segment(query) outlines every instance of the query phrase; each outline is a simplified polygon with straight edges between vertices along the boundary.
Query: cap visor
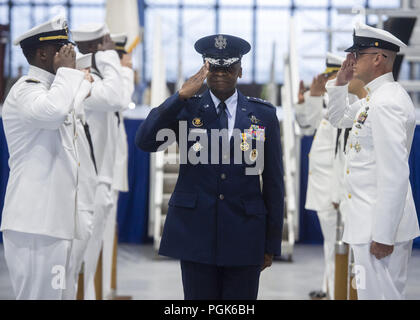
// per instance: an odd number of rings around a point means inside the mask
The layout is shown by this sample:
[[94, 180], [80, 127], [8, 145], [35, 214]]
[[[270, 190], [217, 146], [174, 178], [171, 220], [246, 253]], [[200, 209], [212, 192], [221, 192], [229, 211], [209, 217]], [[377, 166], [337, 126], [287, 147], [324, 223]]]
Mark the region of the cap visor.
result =
[[358, 46], [354, 45], [352, 45], [352, 46], [345, 50], [343, 51], [346, 52], [353, 52], [357, 50], [358, 48]]
[[62, 41], [55, 42], [51, 42], [51, 44], [56, 44], [64, 46], [64, 45], [71, 44], [74, 46], [75, 46], [77, 45], [73, 42], [68, 40], [60, 40]]

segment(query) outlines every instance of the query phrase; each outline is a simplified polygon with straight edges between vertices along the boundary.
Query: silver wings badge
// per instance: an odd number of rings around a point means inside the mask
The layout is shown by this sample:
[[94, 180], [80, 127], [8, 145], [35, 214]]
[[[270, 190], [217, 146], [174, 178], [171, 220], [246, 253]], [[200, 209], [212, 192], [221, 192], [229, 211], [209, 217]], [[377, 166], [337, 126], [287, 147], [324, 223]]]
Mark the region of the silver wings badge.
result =
[[220, 35], [216, 38], [215, 39], [215, 47], [221, 50], [221, 49], [225, 49], [227, 44], [227, 39], [225, 38], [221, 35]]

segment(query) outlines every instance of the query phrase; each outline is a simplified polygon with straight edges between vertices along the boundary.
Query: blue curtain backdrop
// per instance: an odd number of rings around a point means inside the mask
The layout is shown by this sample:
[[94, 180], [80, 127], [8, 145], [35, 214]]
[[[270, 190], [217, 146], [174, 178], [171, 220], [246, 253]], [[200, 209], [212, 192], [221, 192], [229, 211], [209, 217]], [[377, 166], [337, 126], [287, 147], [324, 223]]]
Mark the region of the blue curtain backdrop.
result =
[[[118, 215], [119, 241], [129, 243], [143, 243], [151, 241], [147, 234], [148, 222], [149, 172], [149, 154], [137, 149], [134, 144], [134, 139], [136, 131], [142, 120], [136, 120], [126, 119], [125, 121], [129, 150], [129, 161], [128, 165], [130, 193], [121, 193], [118, 206]], [[312, 141], [312, 137], [305, 137], [302, 139], [301, 150], [302, 157], [301, 166], [301, 177], [300, 226], [299, 243], [321, 244], [323, 240], [319, 223], [316, 213], [304, 209], [306, 193], [308, 166], [308, 155]], [[411, 155], [409, 160], [410, 166], [410, 177], [412, 186], [413, 194], [420, 221], [420, 126], [417, 126], [415, 132]], [[3, 207], [3, 202], [8, 176], [8, 156], [7, 147], [4, 135], [2, 122], [0, 120], [0, 213]], [[420, 248], [420, 238], [416, 238], [414, 245], [416, 248]]]
[[144, 152], [137, 148], [134, 142], [137, 129], [140, 124], [143, 120], [135, 120], [125, 119], [125, 126], [127, 135], [129, 156], [128, 165], [129, 192], [120, 194], [118, 206], [118, 214], [117, 218], [118, 228], [118, 238], [120, 242], [133, 243], [143, 243], [151, 241], [148, 237], [148, 208], [149, 186], [149, 153]]

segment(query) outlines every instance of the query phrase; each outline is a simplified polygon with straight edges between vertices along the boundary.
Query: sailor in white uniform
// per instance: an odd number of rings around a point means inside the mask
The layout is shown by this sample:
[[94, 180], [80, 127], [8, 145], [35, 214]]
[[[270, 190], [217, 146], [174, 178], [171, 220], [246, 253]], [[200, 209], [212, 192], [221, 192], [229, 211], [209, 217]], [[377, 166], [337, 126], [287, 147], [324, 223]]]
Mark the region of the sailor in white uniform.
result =
[[85, 299], [95, 299], [94, 277], [102, 244], [106, 222], [115, 205], [115, 192], [112, 187], [114, 176], [115, 155], [118, 143], [120, 117], [119, 112], [127, 108], [129, 103], [123, 88], [124, 79], [120, 60], [110, 36], [109, 31], [105, 24], [87, 24], [72, 31], [72, 36], [82, 54], [93, 53], [91, 73], [94, 79], [90, 96], [84, 100], [84, 105], [86, 116], [90, 129], [98, 173], [98, 185], [96, 190], [95, 201], [93, 231], [85, 255], [85, 265], [84, 274], [86, 286], [85, 291]]
[[[352, 246], [356, 267], [357, 290], [359, 299], [404, 299], [408, 264], [411, 255], [412, 239], [420, 235], [418, 222], [410, 185], [408, 160], [415, 128], [415, 113], [413, 104], [407, 92], [394, 80], [392, 72], [394, 60], [397, 52], [406, 45], [389, 32], [358, 23], [355, 27], [353, 39], [354, 45], [345, 51], [350, 52], [336, 78], [327, 83], [327, 91], [330, 97], [328, 108], [329, 120], [334, 126], [344, 128], [353, 127], [349, 137], [350, 148], [346, 163], [345, 183], [348, 195], [347, 210], [343, 240]], [[352, 104], [348, 100], [348, 83], [354, 76], [366, 83], [367, 97]]]
[[74, 100], [76, 121], [76, 125], [78, 136], [76, 143], [80, 161], [78, 191], [78, 212], [76, 222], [81, 235], [80, 239], [73, 239], [68, 275], [73, 286], [68, 285], [64, 293], [64, 298], [68, 300], [75, 300], [78, 286], [79, 273], [83, 273], [83, 261], [87, 246], [93, 230], [94, 208], [95, 195], [97, 184], [97, 176], [93, 145], [91, 138], [89, 126], [85, 115], [83, 101], [90, 95], [93, 79], [90, 73], [92, 58], [92, 54], [84, 55], [77, 52], [76, 61], [76, 68], [84, 72], [85, 77]]
[[[349, 147], [348, 139], [351, 129], [352, 128], [339, 128], [337, 134], [333, 167], [333, 176], [332, 199], [334, 205], [339, 209], [341, 216], [341, 222], [344, 223], [347, 210], [346, 206], [347, 194], [345, 190], [344, 178], [346, 173], [345, 165], [346, 157], [349, 151], [350, 145]], [[358, 79], [355, 78], [350, 81], [348, 90], [350, 99], [354, 102], [358, 100], [355, 98], [362, 99], [366, 97], [367, 93], [364, 87], [364, 83]]]
[[[123, 112], [118, 112], [119, 117], [117, 143], [115, 150], [115, 155], [112, 184], [111, 186], [114, 198], [111, 213], [107, 219], [104, 233], [103, 244], [103, 288], [104, 296], [111, 296], [117, 294], [111, 290], [111, 278], [114, 248], [114, 244], [116, 231], [117, 209], [119, 192], [129, 192], [128, 181], [128, 150], [127, 139], [124, 122]], [[132, 68], [131, 54], [127, 53], [125, 49], [128, 38], [126, 34], [122, 33], [120, 34], [111, 34], [111, 39], [115, 44], [121, 63], [121, 68], [123, 81], [124, 99], [126, 102], [131, 103], [131, 98], [134, 91], [134, 72]]]
[[14, 292], [17, 299], [62, 299], [66, 283], [66, 273], [68, 269], [72, 240], [78, 236], [76, 220], [78, 175], [79, 161], [75, 143], [76, 137], [76, 129], [74, 119], [74, 99], [85, 75], [74, 68], [76, 54], [72, 45], [68, 40], [67, 23], [64, 17], [59, 16], [33, 28], [15, 40], [14, 45], [20, 45], [30, 65], [28, 74], [19, 79], [6, 98], [3, 109], [3, 123], [10, 156], [9, 160], [10, 172], [2, 218], [1, 230], [3, 234], [5, 256]]
[[333, 167], [335, 150], [337, 135], [337, 131], [326, 119], [327, 111], [325, 107], [329, 97], [325, 93], [325, 84], [328, 78], [334, 78], [344, 59], [331, 53], [327, 53], [326, 64], [326, 69], [323, 74], [318, 75], [314, 80], [309, 91], [305, 92], [304, 97], [304, 103], [297, 106], [296, 110], [301, 122], [316, 132], [311, 148], [309, 156], [309, 170], [308, 183], [305, 208], [308, 210], [313, 210], [317, 212], [324, 240], [324, 257], [325, 265], [323, 283], [321, 292], [314, 291], [310, 293], [311, 298], [327, 298], [327, 292], [330, 298], [334, 298], [334, 279], [335, 251], [337, 212], [332, 200], [334, 172]]

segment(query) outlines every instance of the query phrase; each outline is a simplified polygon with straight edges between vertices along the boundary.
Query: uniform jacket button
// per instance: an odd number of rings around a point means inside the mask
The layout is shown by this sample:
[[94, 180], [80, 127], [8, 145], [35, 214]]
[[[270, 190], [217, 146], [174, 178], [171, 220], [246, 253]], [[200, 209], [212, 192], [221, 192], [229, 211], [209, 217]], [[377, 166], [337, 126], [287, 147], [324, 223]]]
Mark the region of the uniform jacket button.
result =
[[224, 180], [226, 179], [226, 174], [224, 173], [221, 174], [221, 179]]
[[224, 195], [222, 194], [220, 194], [219, 197], [220, 200], [224, 200]]

